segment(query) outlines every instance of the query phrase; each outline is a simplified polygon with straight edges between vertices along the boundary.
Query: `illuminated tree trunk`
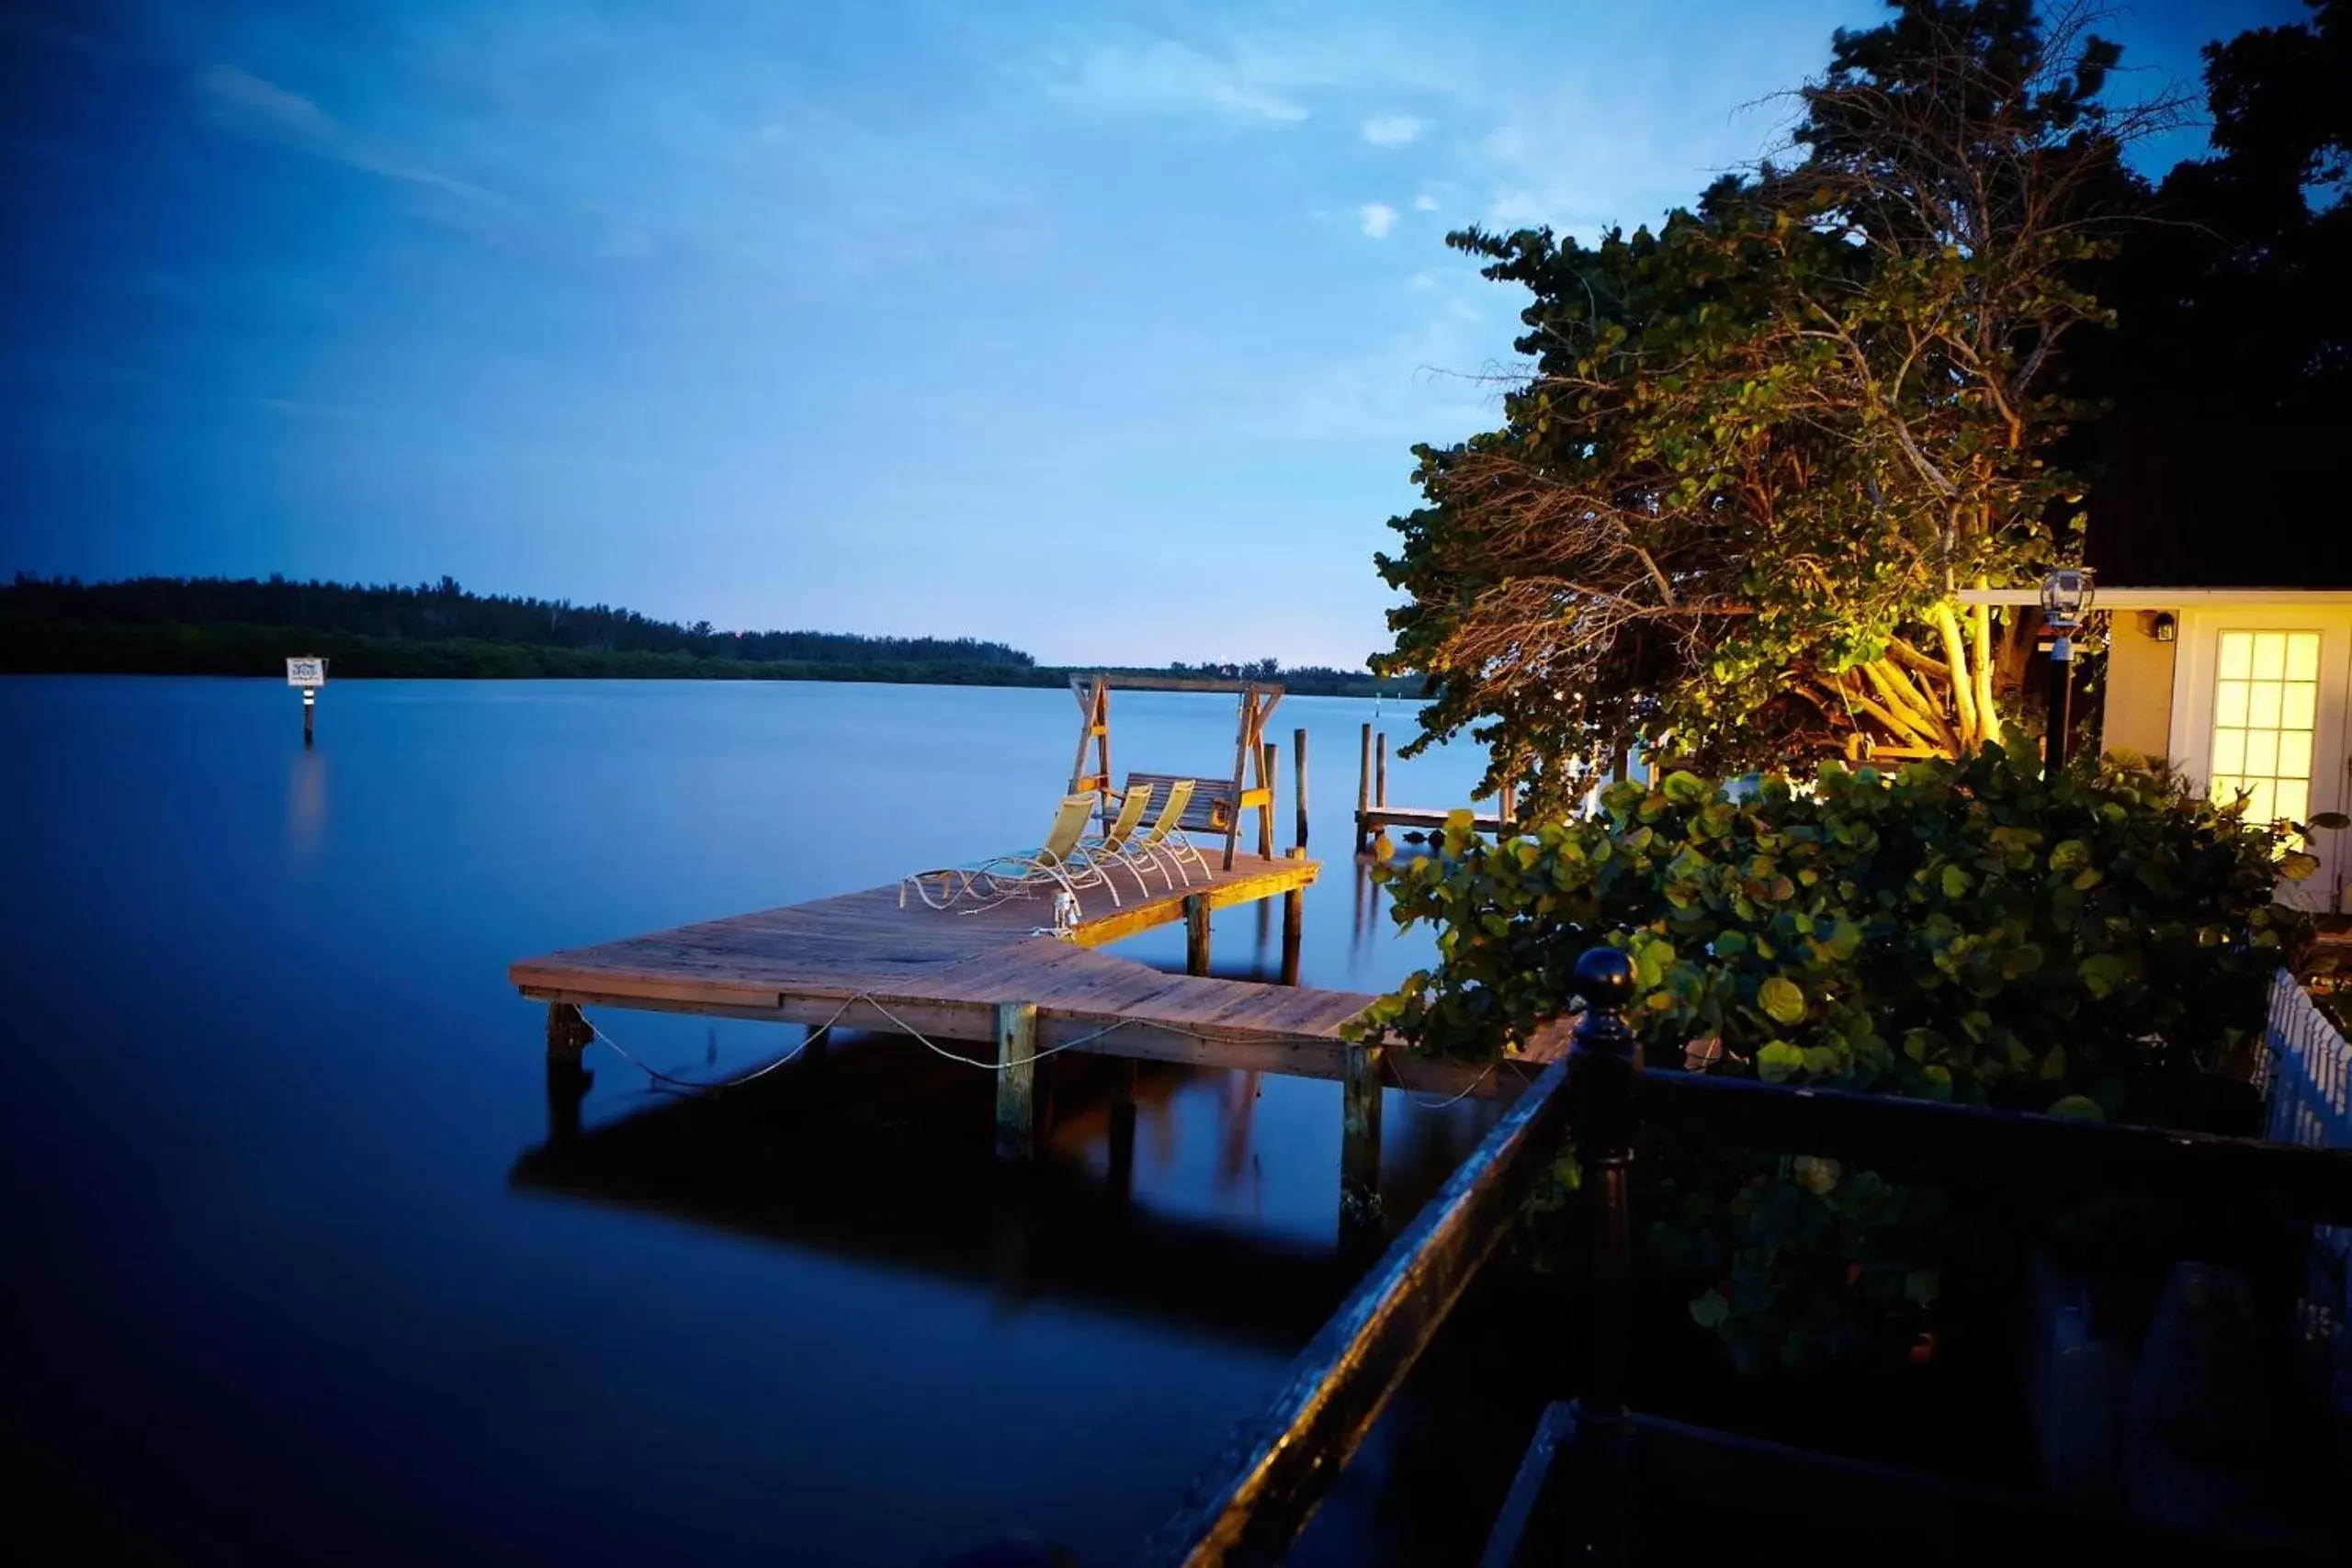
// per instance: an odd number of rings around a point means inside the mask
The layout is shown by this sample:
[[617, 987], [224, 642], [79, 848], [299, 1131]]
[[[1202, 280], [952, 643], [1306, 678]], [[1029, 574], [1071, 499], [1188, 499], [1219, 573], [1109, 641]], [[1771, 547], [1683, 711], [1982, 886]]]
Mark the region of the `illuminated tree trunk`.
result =
[[1989, 606], [1940, 605], [1929, 625], [1943, 655], [1939, 660], [1905, 638], [1893, 639], [1884, 656], [1831, 677], [1815, 679], [1803, 694], [1842, 734], [1842, 750], [1857, 760], [1896, 760], [1923, 756], [1962, 757], [2004, 739], [2000, 698], [2018, 689], [2022, 674], [2020, 626], [2008, 636], [1996, 636]]

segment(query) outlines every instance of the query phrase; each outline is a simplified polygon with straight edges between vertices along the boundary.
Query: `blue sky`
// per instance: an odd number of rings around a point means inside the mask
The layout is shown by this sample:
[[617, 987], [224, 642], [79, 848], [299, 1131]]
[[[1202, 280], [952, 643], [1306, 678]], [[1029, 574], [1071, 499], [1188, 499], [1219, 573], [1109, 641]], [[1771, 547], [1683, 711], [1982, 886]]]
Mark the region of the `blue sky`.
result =
[[[1774, 142], [1783, 111], [1760, 99], [1821, 66], [1832, 28], [1877, 17], [1866, 0], [1392, 5], [603, 4], [187, 0], [150, 6], [61, 2], [0, 15], [0, 571], [260, 574], [462, 581], [720, 624], [1001, 637], [1055, 662], [1258, 658], [1352, 664], [1385, 640], [1372, 556], [1411, 498], [1408, 446], [1491, 424], [1520, 301], [1439, 243], [1451, 226], [1643, 222]], [[2176, 0], [2117, 17], [2136, 87], [2194, 75], [2203, 39], [2301, 14], [2296, 4]]]

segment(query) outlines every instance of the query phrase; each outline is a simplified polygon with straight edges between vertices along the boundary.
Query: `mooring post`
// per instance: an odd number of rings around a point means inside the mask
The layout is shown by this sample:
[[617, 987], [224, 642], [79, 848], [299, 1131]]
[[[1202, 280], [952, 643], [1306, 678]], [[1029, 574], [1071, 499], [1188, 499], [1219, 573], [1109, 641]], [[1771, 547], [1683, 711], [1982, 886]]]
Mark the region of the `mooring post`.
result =
[[1307, 730], [1302, 726], [1294, 730], [1294, 766], [1295, 809], [1295, 845], [1303, 851], [1307, 845], [1309, 838], [1308, 792], [1307, 784], [1308, 744]]
[[301, 693], [303, 716], [303, 738], [306, 748], [314, 745], [314, 723], [316, 692], [306, 687]]
[[1386, 788], [1387, 759], [1387, 739], [1384, 729], [1375, 737], [1374, 750], [1374, 803], [1376, 807], [1385, 808], [1388, 805]]
[[1351, 1046], [1346, 1053], [1342, 1089], [1342, 1127], [1340, 1216], [1343, 1239], [1351, 1240], [1377, 1235], [1381, 1227], [1380, 1158], [1382, 1114], [1383, 1048], [1376, 1045]]
[[547, 1060], [550, 1065], [560, 1064], [576, 1065], [580, 1063], [585, 1047], [594, 1038], [594, 1033], [577, 1005], [560, 1001], [548, 1003], [546, 1028]]
[[[1283, 918], [1281, 961], [1281, 984], [1295, 987], [1299, 983], [1303, 925], [1303, 887], [1293, 887], [1283, 895]], [[1306, 852], [1303, 844], [1292, 846], [1285, 858], [1295, 861], [1304, 859]]]
[[1584, 1206], [1590, 1218], [1590, 1316], [1593, 1359], [1586, 1393], [1573, 1403], [1575, 1506], [1567, 1513], [1579, 1535], [1579, 1561], [1604, 1566], [1628, 1562], [1633, 1430], [1626, 1407], [1632, 1282], [1628, 1182], [1637, 1123], [1636, 1093], [1641, 1069], [1640, 1051], [1622, 1010], [1632, 998], [1635, 975], [1626, 953], [1603, 946], [1582, 953], [1573, 974], [1586, 1008], [1572, 1037], [1566, 1065], [1568, 1119], [1579, 1165]]
[[1265, 792], [1265, 803], [1259, 814], [1259, 851], [1261, 857], [1271, 861], [1274, 856], [1275, 785], [1279, 764], [1279, 743], [1268, 741], [1262, 744], [1261, 755], [1261, 780]]
[[1361, 857], [1369, 846], [1370, 834], [1366, 816], [1371, 805], [1371, 790], [1373, 743], [1373, 725], [1368, 722], [1362, 725], [1359, 787], [1356, 818], [1355, 853]]
[[1191, 894], [1184, 898], [1183, 907], [1186, 928], [1186, 971], [1188, 975], [1202, 976], [1208, 974], [1210, 962], [1210, 907], [1205, 894]]
[[996, 1029], [999, 1060], [997, 1103], [996, 1154], [1001, 1160], [1025, 1164], [1034, 1156], [1035, 1134], [1035, 1077], [1036, 1006], [1031, 1002], [1001, 1002], [996, 1005]]

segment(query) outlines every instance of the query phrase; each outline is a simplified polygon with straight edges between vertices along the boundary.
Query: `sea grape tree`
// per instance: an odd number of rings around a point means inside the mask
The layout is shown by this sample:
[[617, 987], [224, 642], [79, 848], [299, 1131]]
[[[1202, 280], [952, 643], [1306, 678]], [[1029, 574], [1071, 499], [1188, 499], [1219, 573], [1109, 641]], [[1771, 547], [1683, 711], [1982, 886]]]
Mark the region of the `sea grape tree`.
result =
[[2008, 733], [2030, 648], [2030, 627], [1955, 600], [1959, 588], [2029, 581], [2068, 549], [2075, 487], [2046, 457], [2070, 414], [2051, 366], [2069, 339], [2107, 319], [2085, 283], [2136, 189], [2120, 152], [2174, 110], [2170, 99], [2120, 111], [2102, 99], [2120, 51], [2074, 12], [2045, 24], [2024, 0], [1901, 0], [1886, 26], [1837, 35], [1829, 71], [1801, 90], [1790, 158], [1723, 181], [1655, 229], [1609, 230], [1589, 244], [1544, 230], [1457, 231], [1448, 242], [1533, 294], [1517, 345], [1532, 372], [1506, 397], [1504, 427], [1444, 449], [1419, 448], [1424, 507], [1392, 523], [1403, 544], [1377, 565], [1408, 600], [1389, 617], [1396, 640], [1376, 665], [1431, 681], [1419, 745], [1470, 728], [1490, 747], [1489, 787], [1514, 780], [1536, 810], [1581, 795], [1598, 761], [1636, 742], [1723, 768], [1804, 755], [1962, 756]]

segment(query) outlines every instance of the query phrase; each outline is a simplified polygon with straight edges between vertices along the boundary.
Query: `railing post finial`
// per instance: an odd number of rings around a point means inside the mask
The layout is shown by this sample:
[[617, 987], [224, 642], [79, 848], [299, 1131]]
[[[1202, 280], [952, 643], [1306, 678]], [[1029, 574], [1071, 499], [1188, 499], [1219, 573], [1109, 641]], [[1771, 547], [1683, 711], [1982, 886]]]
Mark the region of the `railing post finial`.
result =
[[1567, 1114], [1580, 1169], [1582, 1204], [1589, 1216], [1592, 1372], [1583, 1396], [1576, 1401], [1573, 1454], [1581, 1502], [1575, 1511], [1582, 1561], [1610, 1568], [1628, 1561], [1632, 1428], [1626, 1406], [1632, 1277], [1628, 1180], [1637, 1124], [1636, 1091], [1642, 1066], [1637, 1043], [1623, 1014], [1635, 989], [1635, 970], [1626, 953], [1601, 945], [1580, 954], [1573, 976], [1586, 1007], [1572, 1036], [1566, 1062]]

